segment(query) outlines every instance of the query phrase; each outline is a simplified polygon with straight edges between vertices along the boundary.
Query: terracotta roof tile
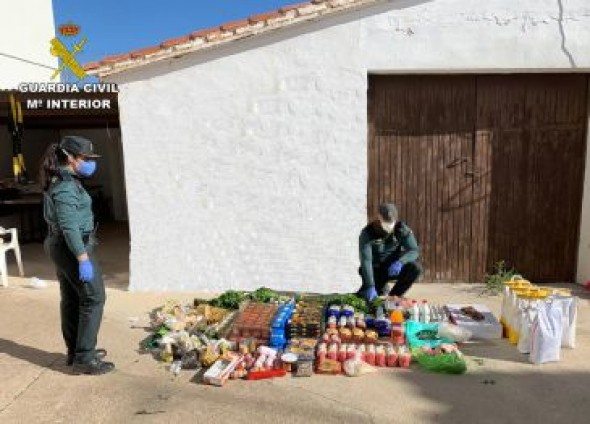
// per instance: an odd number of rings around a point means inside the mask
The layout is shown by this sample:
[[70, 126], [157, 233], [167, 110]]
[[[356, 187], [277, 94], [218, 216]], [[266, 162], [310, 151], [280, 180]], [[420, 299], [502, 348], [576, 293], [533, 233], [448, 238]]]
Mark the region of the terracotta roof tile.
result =
[[267, 21], [269, 19], [278, 18], [282, 17], [282, 14], [278, 11], [272, 11], [274, 12], [270, 12], [262, 14], [255, 15], [250, 17], [249, 20], [251, 23], [255, 23]]
[[176, 45], [186, 43], [190, 41], [191, 37], [189, 35], [170, 39], [165, 41], [161, 43], [160, 47], [165, 48], [172, 47]]
[[220, 31], [219, 27], [214, 27], [216, 28], [211, 28], [199, 30], [194, 32], [190, 34], [191, 39], [202, 38], [206, 38], [211, 35], [214, 35], [215, 33], [219, 33]]
[[87, 70], [91, 70], [100, 68], [101, 64], [101, 61], [93, 61], [95, 62], [91, 62], [84, 65], [84, 69]]
[[249, 20], [247, 19], [243, 19], [245, 20], [242, 20], [226, 23], [220, 26], [220, 29], [224, 31], [233, 31], [241, 27], [248, 26], [249, 24]]
[[[166, 40], [159, 45], [140, 49], [124, 54], [109, 56], [100, 61], [86, 64], [84, 68], [99, 75], [105, 75], [138, 66], [151, 61], [163, 59], [187, 52], [197, 51], [208, 44], [215, 45], [228, 41], [237, 40], [261, 32], [271, 31], [297, 22], [307, 21], [333, 12], [359, 7], [386, 0], [310, 0], [310, 1], [282, 7], [280, 9], [261, 14], [254, 15], [246, 19], [227, 23], [218, 27], [200, 30], [184, 36]], [[186, 44], [187, 49], [167, 51], [167, 49], [182, 44]], [[120, 67], [116, 66], [118, 62], [128, 62]], [[153, 57], [147, 57], [160, 52], [164, 53]]]
[[154, 46], [140, 49], [130, 52], [131, 59], [132, 58], [136, 58], [146, 56], [161, 51], [161, 47], [159, 44], [158, 46]]
[[109, 64], [123, 61], [127, 60], [131, 57], [129, 53], [124, 53], [126, 54], [121, 54], [108, 56], [101, 60], [101, 64]]

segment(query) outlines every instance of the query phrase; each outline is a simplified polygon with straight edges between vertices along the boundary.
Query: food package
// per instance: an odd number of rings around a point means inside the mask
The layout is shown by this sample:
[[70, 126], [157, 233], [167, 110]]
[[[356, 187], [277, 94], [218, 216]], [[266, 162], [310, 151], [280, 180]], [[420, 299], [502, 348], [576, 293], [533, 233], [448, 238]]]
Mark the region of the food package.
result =
[[342, 364], [335, 360], [330, 359], [326, 359], [317, 365], [316, 372], [320, 374], [336, 375], [342, 373]]
[[303, 360], [298, 360], [296, 364], [296, 369], [294, 375], [296, 377], [309, 377], [313, 375], [313, 361]]
[[529, 361], [535, 364], [540, 364], [548, 362], [555, 362], [560, 360], [560, 350], [562, 341], [563, 323], [561, 306], [553, 302], [549, 303], [541, 303], [538, 307], [538, 313], [532, 325]]
[[348, 376], [353, 377], [357, 377], [366, 374], [376, 372], [377, 370], [376, 368], [364, 362], [360, 358], [360, 354], [357, 353], [353, 359], [349, 359], [343, 363], [342, 367], [344, 372]]
[[561, 346], [569, 348], [575, 348], [577, 319], [577, 308], [578, 300], [576, 297], [566, 296], [553, 296], [551, 299], [560, 309], [562, 313], [563, 326], [563, 330]]
[[352, 337], [352, 330], [348, 328], [341, 328], [339, 332], [342, 342], [346, 343], [351, 341]]
[[[472, 334], [472, 338], [477, 339], [502, 339], [502, 326], [488, 307], [481, 304], [466, 305], [456, 304], [450, 304], [445, 306], [449, 312], [451, 322], [461, 327], [469, 330]], [[461, 311], [463, 310], [468, 311], [468, 315]]]
[[241, 355], [236, 354], [232, 354], [216, 361], [203, 376], [203, 381], [207, 384], [218, 386], [223, 386], [231, 374], [242, 359]]
[[439, 324], [437, 336], [443, 338], [450, 339], [458, 343], [462, 343], [468, 341], [472, 336], [472, 332], [468, 329], [464, 328], [448, 322], [444, 322]]

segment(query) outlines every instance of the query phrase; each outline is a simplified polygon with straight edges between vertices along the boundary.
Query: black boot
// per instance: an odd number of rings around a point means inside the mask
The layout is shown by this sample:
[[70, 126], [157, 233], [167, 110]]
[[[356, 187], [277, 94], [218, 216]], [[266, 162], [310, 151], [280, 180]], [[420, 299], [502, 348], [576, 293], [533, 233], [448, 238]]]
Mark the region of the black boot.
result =
[[73, 373], [77, 375], [83, 374], [94, 375], [100, 375], [108, 373], [115, 369], [115, 365], [111, 362], [103, 361], [96, 356], [93, 360], [87, 363], [73, 363]]
[[[66, 365], [71, 367], [74, 363], [75, 355], [72, 353], [68, 353], [67, 356]], [[107, 353], [106, 349], [103, 349], [99, 348], [101, 349], [96, 349], [96, 355], [99, 359], [103, 359], [107, 354]]]

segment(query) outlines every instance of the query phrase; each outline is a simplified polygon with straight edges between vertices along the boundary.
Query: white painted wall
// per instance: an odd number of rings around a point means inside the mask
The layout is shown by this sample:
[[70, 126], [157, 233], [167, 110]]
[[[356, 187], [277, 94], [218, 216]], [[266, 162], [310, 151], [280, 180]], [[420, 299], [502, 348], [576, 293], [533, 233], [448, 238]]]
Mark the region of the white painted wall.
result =
[[[0, 8], [0, 89], [11, 89], [16, 88], [20, 82], [40, 82], [49, 81], [53, 72], [50, 68], [57, 68], [57, 59], [49, 53], [50, 41], [55, 35], [52, 0], [1, 0]], [[18, 60], [13, 57], [23, 59]]]
[[[400, 1], [250, 39], [229, 46], [146, 67], [107, 78], [120, 84], [120, 106], [131, 235], [131, 290], [218, 290], [261, 286], [323, 292], [353, 290], [359, 285], [357, 235], [366, 221], [367, 149], [366, 98], [367, 72], [517, 72], [569, 70], [584, 71], [590, 70], [590, 4], [585, 0], [567, 0], [564, 15], [565, 50], [561, 45], [558, 1], [538, 0], [519, 1], [507, 0], [474, 1], [439, 0], [433, 1]], [[585, 227], [589, 227], [590, 214], [585, 213]]]

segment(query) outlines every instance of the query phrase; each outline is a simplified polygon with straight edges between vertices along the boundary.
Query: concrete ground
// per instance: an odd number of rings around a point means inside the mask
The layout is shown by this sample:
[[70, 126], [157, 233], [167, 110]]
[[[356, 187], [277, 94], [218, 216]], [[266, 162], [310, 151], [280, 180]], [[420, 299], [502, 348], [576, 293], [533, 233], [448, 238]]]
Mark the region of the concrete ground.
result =
[[[504, 340], [465, 345], [463, 350], [468, 357], [468, 372], [460, 376], [431, 374], [416, 368], [410, 370], [384, 369], [375, 374], [354, 378], [315, 375], [310, 378], [285, 378], [255, 382], [231, 381], [222, 389], [195, 383], [194, 373], [185, 371], [176, 379], [148, 354], [138, 354], [139, 342], [146, 336], [147, 312], [169, 298], [189, 301], [200, 293], [131, 293], [124, 290], [127, 270], [125, 264], [108, 262], [124, 256], [125, 246], [112, 247], [116, 252], [107, 252], [111, 247], [105, 242], [101, 252], [109, 286], [105, 315], [98, 345], [109, 350], [108, 358], [116, 363], [118, 371], [106, 376], [72, 376], [63, 363], [65, 359], [59, 327], [59, 290], [53, 280], [45, 290], [27, 289], [28, 279], [10, 278], [10, 288], [0, 289], [0, 419], [1, 423], [200, 423], [282, 422], [287, 423], [364, 423], [467, 423], [590, 423], [590, 297], [580, 288], [575, 288], [582, 298], [579, 310], [577, 349], [562, 350], [562, 362], [535, 366]], [[435, 285], [419, 284], [411, 292], [412, 297], [427, 298], [432, 302], [484, 302], [498, 312], [500, 305], [500, 297], [478, 297], [482, 288], [466, 285]], [[26, 245], [25, 250], [26, 275], [50, 278], [54, 272], [37, 245]]]

